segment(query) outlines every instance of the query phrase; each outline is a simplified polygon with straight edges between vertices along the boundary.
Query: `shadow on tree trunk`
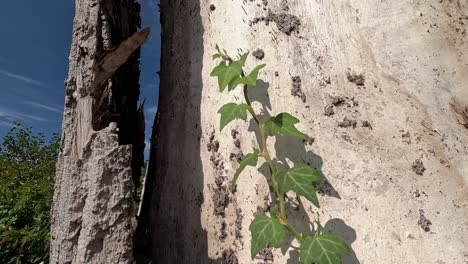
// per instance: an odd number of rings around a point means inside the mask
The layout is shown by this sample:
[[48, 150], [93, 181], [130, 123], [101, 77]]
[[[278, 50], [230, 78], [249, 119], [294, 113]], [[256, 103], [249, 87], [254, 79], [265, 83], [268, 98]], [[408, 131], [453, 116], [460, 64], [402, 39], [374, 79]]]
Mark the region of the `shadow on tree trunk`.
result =
[[203, 43], [203, 29], [200, 12], [200, 1], [164, 0], [161, 3], [161, 40], [162, 44], [161, 65], [160, 102], [153, 129], [150, 157], [144, 202], [139, 224], [141, 228], [145, 229], [149, 237], [148, 249], [154, 263], [210, 263], [208, 256], [207, 235], [201, 224], [200, 208], [203, 202], [203, 188], [204, 184], [202, 166], [200, 155], [200, 139], [201, 135], [200, 120], [200, 110], [202, 87], [202, 65], [204, 48]]

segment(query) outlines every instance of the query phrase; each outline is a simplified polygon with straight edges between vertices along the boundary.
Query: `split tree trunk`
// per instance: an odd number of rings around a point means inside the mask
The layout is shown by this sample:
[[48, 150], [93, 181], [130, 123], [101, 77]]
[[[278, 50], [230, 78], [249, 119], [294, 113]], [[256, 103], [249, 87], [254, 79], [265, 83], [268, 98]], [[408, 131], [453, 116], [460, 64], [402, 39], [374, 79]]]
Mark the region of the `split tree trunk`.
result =
[[[322, 209], [316, 209], [307, 202], [290, 197], [288, 213], [292, 222], [303, 232], [307, 232], [311, 220], [317, 219], [317, 212], [325, 229], [340, 234], [354, 250], [354, 255], [345, 258], [345, 263], [465, 263], [468, 259], [467, 242], [468, 118], [468, 68], [467, 41], [468, 5], [462, 1], [387, 1], [365, 0], [312, 1], [308, 0], [232, 1], [161, 0], [162, 53], [159, 125], [155, 127], [148, 182], [152, 184], [149, 220], [154, 263], [255, 263], [249, 258], [250, 236], [248, 227], [256, 211], [264, 210], [269, 196], [264, 167], [247, 169], [239, 178], [237, 192], [232, 192], [226, 187], [239, 163], [232, 156], [249, 152], [258, 142], [249, 124], [237, 121], [220, 133], [218, 108], [231, 100], [241, 101], [241, 89], [227, 94], [218, 94], [216, 80], [209, 75], [215, 64], [211, 59], [216, 43], [233, 55], [262, 48], [266, 55], [262, 61], [248, 60], [248, 68], [263, 62], [267, 65], [256, 88], [250, 93], [256, 102], [255, 107], [268, 115], [288, 111], [302, 120], [298, 127], [310, 137], [306, 142], [279, 136], [269, 141], [270, 147], [276, 149], [277, 160], [288, 163], [307, 162], [321, 171], [327, 180], [319, 186]], [[298, 252], [286, 245], [280, 250], [273, 250], [273, 255], [265, 254], [261, 258], [267, 263], [298, 263]]]
[[134, 52], [147, 37], [147, 31], [133, 35], [140, 23], [138, 3], [132, 0], [77, 0], [70, 57], [69, 75], [66, 83], [66, 93], [61, 148], [57, 164], [54, 203], [52, 212], [50, 263], [133, 263], [132, 240], [135, 225], [134, 196], [134, 184], [131, 177], [138, 178], [143, 159], [144, 137], [141, 127], [141, 115], [138, 111], [137, 104], [139, 93], [139, 51]]

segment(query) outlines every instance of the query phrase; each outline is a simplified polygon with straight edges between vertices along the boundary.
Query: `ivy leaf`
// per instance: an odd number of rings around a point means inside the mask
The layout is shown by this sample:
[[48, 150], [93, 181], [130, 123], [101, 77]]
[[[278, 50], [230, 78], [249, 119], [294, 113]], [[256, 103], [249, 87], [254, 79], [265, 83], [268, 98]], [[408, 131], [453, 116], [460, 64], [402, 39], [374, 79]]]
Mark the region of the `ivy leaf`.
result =
[[240, 82], [241, 78], [240, 76], [236, 76], [228, 85], [228, 91], [234, 90], [240, 83], [239, 80]]
[[244, 67], [245, 65], [245, 63], [249, 54], [249, 51], [248, 51], [245, 53], [240, 57], [239, 61], [241, 65], [241, 67]]
[[228, 66], [223, 60], [219, 65], [214, 68], [210, 75], [213, 76], [217, 76], [218, 78], [218, 84], [221, 92], [223, 92], [227, 85], [235, 78], [241, 74], [242, 70], [242, 63], [241, 61], [237, 61], [231, 62]]
[[342, 264], [341, 257], [341, 253], [351, 254], [351, 250], [346, 244], [343, 240], [336, 235], [332, 234], [322, 234], [315, 238], [309, 237], [304, 240], [301, 245], [300, 252], [301, 264]]
[[284, 194], [291, 190], [306, 198], [313, 203], [316, 207], [320, 208], [318, 199], [316, 195], [316, 191], [312, 183], [322, 181], [322, 176], [316, 170], [309, 166], [305, 164], [299, 164], [285, 172], [279, 172], [277, 176], [277, 180], [279, 187], [280, 194]]
[[277, 204], [273, 204], [270, 209], [270, 213], [273, 218], [277, 218], [279, 217], [278, 214], [279, 214], [278, 209], [279, 209]]
[[257, 80], [259, 71], [267, 65], [265, 64], [261, 64], [254, 68], [249, 75], [246, 76], [241, 78], [234, 79], [231, 85], [234, 88], [231, 88], [231, 90], [235, 88], [237, 85], [242, 84], [247, 85], [255, 88]]
[[248, 105], [244, 104], [240, 104], [230, 103], [223, 105], [218, 111], [219, 114], [221, 114], [220, 129], [221, 130], [229, 123], [235, 119], [238, 118], [244, 120], [248, 119], [247, 118], [247, 113]]
[[252, 259], [264, 248], [269, 244], [277, 248], [281, 247], [282, 242], [285, 238], [285, 234], [284, 229], [277, 218], [270, 218], [263, 214], [259, 214], [261, 215], [257, 215], [250, 225], [249, 229], [251, 232], [252, 239], [251, 242], [251, 255]]
[[268, 129], [270, 135], [273, 136], [279, 133], [290, 136], [296, 137], [300, 139], [304, 139], [304, 134], [299, 131], [295, 126], [295, 124], [299, 123], [299, 120], [288, 113], [281, 113], [276, 116], [268, 118], [265, 123], [265, 124]]
[[212, 58], [214, 60], [221, 57], [221, 54], [217, 53], [213, 55]]
[[240, 174], [245, 168], [247, 166], [257, 166], [257, 165], [259, 150], [255, 148], [254, 153], [250, 153], [245, 156], [240, 162], [239, 168], [237, 169], [232, 181], [233, 184], [235, 184]]

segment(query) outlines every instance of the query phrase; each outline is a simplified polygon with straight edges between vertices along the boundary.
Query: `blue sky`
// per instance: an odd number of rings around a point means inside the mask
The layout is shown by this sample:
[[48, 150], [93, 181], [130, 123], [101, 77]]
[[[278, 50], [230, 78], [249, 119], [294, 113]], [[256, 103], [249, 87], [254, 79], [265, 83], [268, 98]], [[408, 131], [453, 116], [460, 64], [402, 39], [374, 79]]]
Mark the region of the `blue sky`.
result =
[[[62, 117], [64, 97], [64, 81], [67, 77], [68, 65], [68, 55], [70, 47], [72, 34], [72, 25], [74, 14], [74, 0], [48, 0], [46, 5], [44, 1], [26, 0], [13, 0], [0, 4], [0, 33], [2, 37], [0, 43], [0, 139], [8, 131], [13, 121], [19, 122], [25, 126], [32, 126], [34, 130], [49, 135], [54, 132], [60, 132]], [[149, 138], [154, 115], [156, 111], [159, 82], [157, 72], [159, 68], [160, 56], [160, 37], [158, 0], [141, 0], [142, 8], [142, 27], [150, 26], [152, 31], [149, 39], [142, 48], [141, 71], [140, 83], [141, 87], [141, 99], [146, 98], [146, 134]]]

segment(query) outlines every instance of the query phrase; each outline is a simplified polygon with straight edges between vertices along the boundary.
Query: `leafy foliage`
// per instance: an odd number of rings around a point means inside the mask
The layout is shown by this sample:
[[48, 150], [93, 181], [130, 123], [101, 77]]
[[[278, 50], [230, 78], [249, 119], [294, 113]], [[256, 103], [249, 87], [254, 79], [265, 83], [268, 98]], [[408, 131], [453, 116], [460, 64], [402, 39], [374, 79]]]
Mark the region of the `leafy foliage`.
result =
[[301, 254], [300, 256], [301, 260], [301, 264], [341, 264], [341, 255], [344, 253], [351, 254], [351, 251], [344, 241], [337, 236], [333, 234], [323, 234], [314, 238], [310, 237], [306, 238], [302, 244], [300, 248]]
[[[302, 139], [306, 136], [294, 126], [301, 121], [288, 113], [281, 113], [262, 121], [253, 109], [246, 90], [255, 88], [260, 70], [264, 68], [265, 64], [257, 66], [246, 76], [243, 69], [249, 52], [245, 53], [237, 60], [232, 59], [216, 45], [217, 53], [213, 55], [213, 60], [222, 59], [210, 75], [218, 78], [218, 86], [222, 93], [228, 86], [228, 92], [233, 90], [242, 83], [244, 90], [245, 104], [228, 103], [221, 107], [218, 112], [221, 116], [220, 125], [220, 130], [236, 118], [246, 120], [248, 111], [260, 130], [261, 142], [260, 149], [255, 148], [254, 152], [248, 154], [241, 160], [240, 164], [233, 177], [232, 183], [236, 184], [239, 174], [248, 166], [257, 166], [259, 156], [264, 158], [270, 170], [271, 176], [269, 183], [278, 198], [271, 206], [271, 218], [264, 214], [256, 216], [250, 225], [252, 239], [251, 244], [251, 250], [252, 260], [265, 246], [281, 247], [287, 229], [301, 244], [301, 264], [341, 264], [341, 254], [351, 252], [347, 245], [337, 236], [332, 234], [321, 234], [320, 227], [310, 236], [305, 236], [296, 231], [288, 222], [285, 207], [285, 194], [290, 191], [294, 191], [299, 195], [303, 196], [319, 208], [319, 203], [313, 183], [323, 180], [320, 173], [306, 164], [298, 164], [286, 171], [279, 171], [269, 154], [267, 144], [268, 135], [273, 136], [280, 134]], [[320, 223], [316, 221], [318, 227]]]
[[239, 84], [243, 84], [249, 86], [255, 87], [256, 85], [257, 79], [260, 69], [264, 68], [266, 65], [267, 64], [262, 64], [255, 67], [250, 74], [244, 77], [235, 79], [232, 83], [231, 86], [234, 88], [238, 86]]
[[232, 182], [235, 184], [240, 174], [245, 168], [247, 166], [255, 166], [257, 165], [259, 150], [255, 148], [254, 153], [250, 153], [245, 156], [241, 161], [239, 167], [233, 177], [233, 178]]
[[220, 113], [221, 115], [220, 130], [222, 130], [226, 125], [232, 121], [237, 118], [239, 119], [246, 120], [247, 118], [247, 113], [248, 105], [244, 104], [227, 103], [218, 110], [219, 115]]
[[302, 139], [304, 138], [304, 134], [299, 131], [295, 126], [295, 124], [299, 123], [299, 120], [288, 113], [281, 113], [276, 116], [268, 118], [265, 123], [266, 127], [267, 127], [270, 134], [272, 136], [279, 134], [279, 133], [284, 135], [296, 137]]
[[211, 73], [211, 76], [217, 76], [218, 78], [218, 84], [221, 92], [223, 92], [228, 85], [232, 81], [237, 77], [241, 75], [242, 71], [242, 68], [244, 65], [248, 55], [248, 53], [245, 53], [239, 60], [235, 61], [228, 62], [228, 64], [227, 65], [225, 61], [222, 61], [219, 65], [215, 67]]
[[282, 226], [277, 218], [270, 218], [264, 214], [260, 214], [253, 220], [249, 228], [251, 232], [252, 237], [251, 248], [251, 255], [252, 259], [264, 248], [269, 244], [277, 248], [281, 247], [281, 245], [285, 237], [285, 231], [283, 226]]
[[49, 216], [53, 193], [53, 178], [55, 171], [55, 164], [59, 146], [59, 136], [55, 134], [47, 144], [43, 134], [34, 134], [31, 128], [21, 128], [19, 124], [14, 124], [10, 131], [6, 135], [0, 148], [0, 263], [33, 263], [48, 262]]
[[279, 190], [282, 195], [289, 191], [294, 191], [300, 195], [306, 197], [310, 201], [316, 206], [319, 207], [319, 203], [314, 186], [311, 184], [314, 182], [320, 182], [322, 179], [321, 175], [316, 170], [305, 164], [299, 164], [285, 172], [279, 172], [277, 176], [277, 180], [279, 185]]

